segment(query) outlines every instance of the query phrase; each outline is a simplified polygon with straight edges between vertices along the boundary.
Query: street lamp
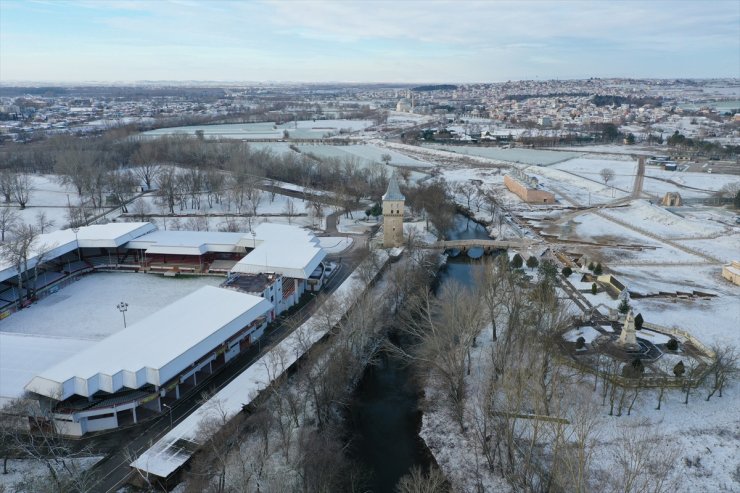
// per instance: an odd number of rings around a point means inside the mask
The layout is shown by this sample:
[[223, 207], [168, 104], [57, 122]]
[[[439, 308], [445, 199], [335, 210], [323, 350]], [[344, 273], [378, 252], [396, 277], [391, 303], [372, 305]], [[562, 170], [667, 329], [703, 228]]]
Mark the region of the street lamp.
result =
[[76, 244], [78, 256], [78, 261], [81, 261], [80, 247], [78, 241], [78, 233], [80, 228], [75, 226], [75, 227], [71, 228], [75, 235]]
[[126, 312], [129, 305], [123, 301], [116, 305], [117, 309], [121, 312], [123, 316], [124, 328], [126, 328], [126, 321], [125, 312]]
[[164, 403], [161, 405], [169, 410], [170, 424], [170, 429], [172, 429], [173, 425], [173, 409], [172, 407]]

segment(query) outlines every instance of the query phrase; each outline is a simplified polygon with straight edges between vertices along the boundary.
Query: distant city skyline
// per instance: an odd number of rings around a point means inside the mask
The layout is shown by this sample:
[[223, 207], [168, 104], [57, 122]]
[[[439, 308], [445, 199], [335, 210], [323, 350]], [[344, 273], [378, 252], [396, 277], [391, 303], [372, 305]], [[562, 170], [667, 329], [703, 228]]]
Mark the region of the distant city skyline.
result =
[[52, 82], [216, 81], [373, 82], [493, 82], [509, 80], [606, 77], [663, 78], [740, 77], [740, 2], [736, 1], [543, 1], [381, 1], [365, 2], [333, 1], [215, 1], [165, 0], [144, 2], [135, 0], [93, 1], [0, 0], [0, 82], [27, 81]]

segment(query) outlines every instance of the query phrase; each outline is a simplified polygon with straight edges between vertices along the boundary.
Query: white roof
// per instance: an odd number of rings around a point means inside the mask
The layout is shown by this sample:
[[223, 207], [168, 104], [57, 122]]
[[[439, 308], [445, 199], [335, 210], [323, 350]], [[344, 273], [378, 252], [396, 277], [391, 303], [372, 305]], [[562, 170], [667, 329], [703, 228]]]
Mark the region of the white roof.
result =
[[307, 279], [313, 272], [326, 255], [320, 246], [319, 241], [311, 231], [295, 226], [270, 223], [262, 223], [255, 228], [254, 235], [245, 235], [245, 240], [256, 245], [256, 248], [243, 258], [232, 268], [231, 272], [252, 274], [272, 272], [278, 273], [288, 277]]
[[[131, 249], [146, 250], [146, 253], [159, 254], [190, 255], [201, 255], [207, 252], [225, 252], [229, 253], [245, 251], [243, 243], [244, 233], [238, 233], [198, 231], [155, 231], [137, 238], [127, 243], [126, 248]], [[252, 241], [250, 236], [250, 246]]]
[[25, 386], [26, 390], [60, 400], [65, 399], [75, 394], [87, 397], [94, 395], [97, 391], [115, 392], [125, 388], [139, 388], [147, 384], [162, 385], [260, 316], [272, 309], [272, 304], [263, 298], [235, 291], [209, 286], [205, 286], [133, 325], [101, 341], [37, 375]]
[[[118, 247], [132, 239], [155, 230], [156, 226], [147, 222], [139, 223], [113, 223], [80, 227], [76, 235], [74, 231], [70, 229], [58, 230], [50, 233], [40, 234], [31, 246], [28, 262], [28, 269], [33, 268], [37, 263], [39, 255], [43, 255], [46, 261], [50, 260], [77, 249], [79, 244], [79, 248], [113, 248]], [[0, 281], [4, 281], [18, 274], [14, 266], [0, 257]]]

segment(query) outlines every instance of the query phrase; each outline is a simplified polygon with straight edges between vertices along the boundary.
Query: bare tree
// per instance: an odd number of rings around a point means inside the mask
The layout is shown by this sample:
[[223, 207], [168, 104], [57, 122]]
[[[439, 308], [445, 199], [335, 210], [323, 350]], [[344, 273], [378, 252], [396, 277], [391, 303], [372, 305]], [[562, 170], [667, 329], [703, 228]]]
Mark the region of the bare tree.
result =
[[289, 224], [293, 223], [292, 222], [292, 219], [296, 214], [295, 204], [294, 204], [293, 200], [289, 198], [286, 201], [283, 211], [287, 217], [288, 219]]
[[480, 297], [468, 289], [454, 283], [448, 283], [438, 298], [434, 298], [431, 293], [421, 293], [415, 298], [410, 309], [403, 314], [403, 330], [419, 342], [412, 347], [410, 351], [400, 350], [406, 357], [432, 372], [434, 376], [440, 380], [444, 393], [461, 428], [463, 424], [465, 393], [465, 376], [469, 370], [470, 360], [470, 350], [482, 327], [482, 319], [480, 315]]
[[400, 479], [396, 487], [396, 493], [448, 493], [450, 489], [444, 476], [437, 467], [432, 467], [425, 473], [421, 468], [414, 466], [411, 471]]
[[738, 363], [738, 355], [734, 346], [723, 346], [718, 344], [711, 347], [715, 355], [713, 361], [709, 369], [709, 375], [711, 376], [710, 391], [706, 398], [707, 402], [715, 393], [719, 392], [719, 397], [722, 397], [723, 389], [727, 382], [736, 376], [740, 370]]
[[32, 181], [29, 175], [25, 174], [17, 174], [13, 177], [12, 186], [12, 190], [14, 199], [18, 203], [21, 210], [25, 209], [26, 206], [30, 199], [31, 194], [34, 189], [32, 185]]
[[14, 173], [8, 169], [0, 170], [0, 193], [3, 197], [6, 204], [11, 202], [13, 194], [13, 185]]
[[640, 492], [663, 493], [675, 490], [676, 483], [670, 479], [679, 455], [679, 450], [675, 444], [656, 434], [650, 430], [650, 424], [646, 424], [636, 426], [625, 426], [618, 435], [617, 449], [614, 455], [613, 468], [602, 491], [611, 491], [625, 493], [636, 493]]
[[36, 226], [40, 233], [43, 234], [45, 233], [47, 229], [52, 227], [55, 225], [55, 221], [52, 219], [50, 219], [45, 211], [41, 211], [36, 213]]
[[23, 277], [29, 272], [28, 263], [29, 259], [32, 254], [31, 248], [37, 238], [38, 234], [34, 226], [25, 224], [17, 224], [11, 231], [12, 239], [0, 245], [0, 256], [16, 268], [19, 294], [18, 299], [19, 308], [23, 306]]
[[130, 170], [114, 170], [109, 172], [107, 178], [106, 189], [114, 199], [117, 205], [121, 206], [121, 212], [126, 213], [128, 212], [127, 204], [134, 195], [137, 188], [136, 183], [136, 179]]
[[19, 214], [12, 207], [7, 206], [0, 208], [0, 241], [3, 242], [5, 241], [5, 233], [10, 230], [16, 225], [20, 218]]
[[615, 172], [610, 168], [604, 168], [600, 170], [600, 175], [605, 185], [608, 185], [608, 182], [612, 180], [615, 176]]

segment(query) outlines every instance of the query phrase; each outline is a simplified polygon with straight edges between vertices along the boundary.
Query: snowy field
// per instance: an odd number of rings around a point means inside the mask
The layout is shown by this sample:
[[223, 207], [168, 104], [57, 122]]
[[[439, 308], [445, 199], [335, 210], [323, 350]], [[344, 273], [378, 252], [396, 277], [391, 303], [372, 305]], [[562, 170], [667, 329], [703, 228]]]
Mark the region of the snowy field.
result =
[[36, 224], [38, 214], [45, 213], [47, 220], [53, 221], [53, 225], [49, 227], [48, 231], [60, 229], [67, 223], [68, 204], [77, 205], [79, 201], [77, 192], [60, 184], [57, 175], [30, 175], [32, 185], [32, 189], [26, 209], [20, 210], [17, 205], [10, 204], [18, 213], [24, 223]]
[[[31, 459], [9, 459], [7, 463], [8, 474], [0, 474], [0, 491], [13, 492], [26, 492], [30, 490], [21, 487], [22, 483], [38, 481], [42, 478], [46, 478], [49, 473], [47, 463]], [[101, 456], [93, 456], [66, 460], [64, 465], [61, 461], [54, 466], [58, 474], [63, 477], [67, 475], [67, 468], [75, 472], [79, 472], [88, 470], [105, 457]]]
[[337, 254], [342, 252], [350, 248], [353, 243], [354, 239], [347, 237], [318, 237], [319, 244], [324, 251], [328, 254]]
[[202, 125], [164, 128], [145, 132], [142, 135], [154, 138], [167, 135], [195, 135], [196, 131], [202, 131], [205, 138], [262, 139], [270, 139], [279, 140], [284, 138], [284, 131], [288, 132], [290, 137], [319, 139], [328, 135], [338, 135], [340, 131], [349, 132], [356, 132], [372, 126], [374, 122], [367, 120], [311, 120], [285, 123], [279, 125], [271, 122], [261, 123], [228, 124], [212, 125]]
[[[629, 223], [639, 228], [647, 230], [662, 237], [679, 238], [705, 237], [712, 235], [718, 236], [722, 233], [727, 233], [730, 228], [725, 227], [720, 224], [686, 218], [682, 217], [667, 210], [663, 207], [650, 203], [644, 200], [635, 200], [626, 207], [611, 208], [603, 211], [607, 215]], [[739, 232], [740, 228], [736, 228]]]
[[440, 145], [431, 147], [441, 150], [502, 161], [517, 163], [546, 166], [576, 157], [581, 153], [526, 149], [513, 148], [508, 149], [493, 147], [458, 146], [450, 145]]
[[637, 161], [625, 160], [605, 159], [594, 156], [589, 156], [569, 160], [555, 164], [553, 168], [572, 173], [597, 183], [603, 185], [603, 180], [600, 175], [602, 169], [611, 169], [614, 173], [614, 178], [608, 182], [608, 185], [623, 190], [631, 191], [634, 183], [635, 176], [637, 169]]

